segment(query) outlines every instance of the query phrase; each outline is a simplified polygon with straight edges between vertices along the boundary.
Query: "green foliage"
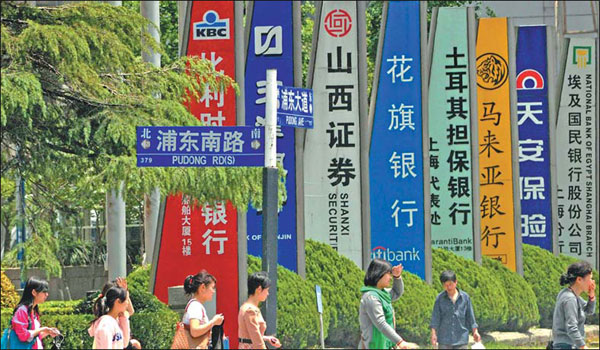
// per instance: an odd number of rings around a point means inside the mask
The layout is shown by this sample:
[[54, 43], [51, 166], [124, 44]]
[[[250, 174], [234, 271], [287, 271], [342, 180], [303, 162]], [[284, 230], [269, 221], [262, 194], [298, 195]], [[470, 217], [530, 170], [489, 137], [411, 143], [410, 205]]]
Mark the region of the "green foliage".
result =
[[[58, 328], [64, 337], [64, 341], [62, 344], [62, 348], [67, 349], [92, 349], [93, 338], [88, 334], [88, 330], [90, 323], [94, 318], [94, 315], [82, 314], [72, 314], [46, 315], [42, 314], [41, 317], [40, 322], [42, 326]], [[44, 338], [44, 348], [50, 348], [52, 343], [51, 337]]]
[[1, 295], [0, 304], [2, 309], [8, 308], [12, 310], [16, 306], [19, 301], [20, 297], [17, 292], [13, 284], [2, 270], [1, 274]]
[[180, 321], [180, 317], [176, 312], [171, 310], [167, 306], [163, 309], [152, 311], [145, 310], [141, 312], [137, 312], [130, 318], [131, 332], [132, 338], [139, 340], [143, 348], [169, 349], [174, 336], [176, 323]]
[[506, 293], [501, 280], [497, 277], [496, 273], [485, 268], [470, 260], [465, 259], [448, 251], [440, 249], [433, 248], [433, 279], [432, 284], [435, 289], [439, 291], [443, 290], [439, 277], [444, 270], [452, 270], [457, 274], [458, 288], [468, 293], [471, 298], [477, 323], [482, 331], [494, 330], [505, 324], [508, 318], [508, 301]]
[[47, 301], [39, 305], [39, 310], [42, 315], [65, 315], [74, 314], [77, 306], [80, 304], [81, 300], [75, 300], [71, 301]]
[[[304, 280], [299, 276], [291, 271], [286, 269], [282, 266], [278, 266], [278, 281], [277, 326], [278, 332], [277, 336], [281, 341], [284, 348], [304, 348], [317, 346], [320, 342], [320, 332], [319, 315], [317, 311], [316, 297], [315, 293], [314, 284]], [[250, 274], [261, 270], [261, 259], [252, 256], [248, 256], [248, 273]], [[323, 300], [324, 311], [323, 316], [324, 324], [328, 323], [331, 314], [326, 310], [332, 309], [328, 306], [327, 300]], [[327, 328], [324, 329], [325, 336], [327, 336]]]
[[[560, 290], [564, 287], [559, 284], [560, 276], [567, 271], [568, 266], [572, 263], [577, 261], [577, 259], [563, 255], [556, 257], [549, 251], [533, 245], [523, 244], [523, 260], [524, 278], [531, 286], [537, 299], [537, 304], [540, 315], [540, 326], [544, 328], [548, 328], [552, 327], [552, 320], [556, 298]], [[587, 323], [598, 323], [598, 304], [597, 302], [595, 315], [588, 317]], [[598, 282], [598, 271], [594, 269], [593, 274], [594, 279]], [[587, 295], [583, 292], [582, 297], [587, 298]], [[598, 288], [596, 288], [596, 297], [598, 297]]]
[[303, 77], [302, 82], [303, 86], [307, 86], [307, 77], [309, 68], [309, 64], [311, 56], [313, 36], [314, 19], [315, 13], [315, 8], [314, 1], [303, 1], [301, 5], [301, 12], [302, 24], [301, 31], [302, 53], [302, 67]]
[[513, 331], [526, 332], [529, 328], [538, 324], [540, 317], [535, 294], [531, 286], [523, 277], [516, 273], [509, 270], [498, 261], [483, 256], [482, 266], [493, 273], [500, 281], [507, 297], [508, 301], [508, 314], [507, 323], [499, 325], [497, 330], [504, 331]]
[[330, 305], [331, 319], [325, 325], [329, 330], [326, 340], [329, 346], [337, 347], [342, 346], [357, 346], [359, 339], [359, 326], [358, 322], [359, 304], [361, 296], [360, 288], [363, 284], [364, 274], [352, 261], [338, 253], [326, 244], [307, 239], [305, 244], [306, 254], [306, 278], [310, 282], [321, 286], [323, 299], [328, 301]]

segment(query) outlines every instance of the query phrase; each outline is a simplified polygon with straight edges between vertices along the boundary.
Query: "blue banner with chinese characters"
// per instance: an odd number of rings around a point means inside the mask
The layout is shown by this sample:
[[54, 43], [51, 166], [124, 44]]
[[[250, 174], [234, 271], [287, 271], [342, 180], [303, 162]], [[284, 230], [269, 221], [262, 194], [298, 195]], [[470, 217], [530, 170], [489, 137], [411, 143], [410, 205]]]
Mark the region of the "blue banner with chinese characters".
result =
[[137, 138], [137, 167], [217, 167], [264, 166], [264, 129], [257, 127], [225, 127], [191, 126], [187, 127], [179, 126], [138, 126], [136, 130]]
[[[293, 33], [292, 1], [254, 1], [251, 19], [245, 74], [245, 98], [246, 126], [264, 126], [265, 121], [266, 75], [266, 69], [277, 69], [277, 85], [294, 86]], [[296, 210], [295, 130], [291, 127], [282, 126], [277, 128], [277, 161], [282, 164], [286, 175], [286, 186], [287, 196], [284, 200], [283, 210], [279, 212], [278, 237], [278, 264], [297, 272]], [[249, 208], [247, 216], [248, 253], [257, 256], [262, 256], [262, 216], [260, 211]]]
[[313, 93], [312, 89], [307, 89], [284, 86], [278, 87], [277, 125], [304, 128], [314, 128], [313, 109]]
[[424, 228], [422, 118], [420, 24], [419, 1], [389, 1], [383, 48], [380, 57], [380, 66], [369, 160], [370, 188], [371, 238], [372, 257], [386, 260], [395, 265], [401, 263], [409, 271], [425, 279], [425, 237]]
[[516, 83], [518, 103], [517, 108], [519, 143], [519, 161], [522, 239], [524, 243], [535, 245], [553, 251], [552, 236], [551, 187], [550, 178], [551, 174], [550, 153], [547, 71], [547, 42], [545, 26], [520, 26], [518, 32], [516, 62], [517, 72], [517, 79]]

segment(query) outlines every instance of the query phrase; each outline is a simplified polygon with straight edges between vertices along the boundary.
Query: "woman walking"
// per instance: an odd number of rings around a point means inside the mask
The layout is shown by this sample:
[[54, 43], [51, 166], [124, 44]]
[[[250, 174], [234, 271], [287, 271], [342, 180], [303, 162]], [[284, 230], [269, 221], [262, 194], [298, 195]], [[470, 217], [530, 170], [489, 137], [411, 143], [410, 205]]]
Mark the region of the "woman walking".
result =
[[[586, 315], [592, 315], [595, 311], [595, 282], [592, 278], [592, 267], [588, 262], [580, 261], [569, 265], [567, 272], [560, 277], [560, 285], [569, 285], [559, 292], [554, 310], [552, 331], [553, 343], [553, 349], [564, 349], [585, 348], [585, 335], [584, 324], [586, 319]], [[588, 302], [579, 296], [582, 292], [586, 292], [588, 295]]]
[[125, 313], [128, 307], [127, 291], [119, 286], [113, 286], [106, 291], [106, 294], [97, 299], [93, 307], [94, 313], [96, 317], [91, 323], [88, 333], [94, 337], [93, 349], [124, 349], [125, 345], [125, 340], [123, 331], [118, 323], [119, 315]]
[[115, 280], [106, 283], [103, 288], [98, 298], [102, 298], [106, 294], [109, 289], [115, 286], [123, 288], [127, 293], [127, 307], [126, 311], [119, 315], [117, 321], [123, 333], [123, 343], [126, 344], [125, 349], [141, 349], [141, 345], [139, 341], [131, 338], [131, 334], [130, 323], [129, 319], [135, 313], [134, 308], [132, 303], [130, 299], [130, 295], [128, 289], [128, 285], [126, 279], [118, 276]]
[[[360, 302], [359, 317], [361, 339], [358, 347], [361, 349], [389, 349], [395, 347], [403, 349], [417, 348], [416, 344], [407, 342], [399, 335], [395, 332], [395, 317], [392, 302], [396, 300], [403, 294], [404, 286], [401, 275], [403, 269], [402, 265], [392, 267], [390, 263], [386, 261], [378, 259], [373, 259], [369, 265], [364, 280], [364, 285], [361, 289], [362, 297]], [[387, 290], [392, 280], [393, 278], [393, 285], [391, 291]]]
[[279, 339], [273, 336], [265, 336], [266, 325], [258, 305], [266, 300], [269, 294], [269, 289], [271, 282], [266, 272], [257, 272], [248, 277], [248, 292], [249, 296], [246, 302], [240, 308], [238, 316], [238, 327], [239, 349], [266, 349], [266, 342], [277, 348], [282, 347]]
[[40, 314], [38, 305], [44, 303], [48, 297], [49, 293], [48, 282], [44, 280], [34, 277], [30, 277], [27, 281], [21, 299], [14, 310], [11, 325], [19, 341], [29, 343], [33, 343], [30, 349], [43, 349], [42, 339], [49, 335], [54, 337], [60, 334], [59, 329], [48, 327], [42, 327], [40, 323]]

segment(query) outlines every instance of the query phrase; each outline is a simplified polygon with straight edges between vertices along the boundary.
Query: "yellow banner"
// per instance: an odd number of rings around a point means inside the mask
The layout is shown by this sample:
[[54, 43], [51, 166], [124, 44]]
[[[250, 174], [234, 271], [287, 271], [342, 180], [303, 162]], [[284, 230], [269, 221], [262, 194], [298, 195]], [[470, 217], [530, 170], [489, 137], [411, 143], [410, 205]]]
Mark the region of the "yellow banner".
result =
[[[482, 255], [499, 260], [512, 271], [516, 271], [516, 249], [515, 244], [511, 133], [510, 97], [509, 92], [507, 18], [484, 18], [479, 20], [479, 24], [476, 47], [477, 93], [478, 106], [480, 205], [481, 226], [480, 230]], [[448, 137], [452, 136], [453, 131], [449, 130]]]

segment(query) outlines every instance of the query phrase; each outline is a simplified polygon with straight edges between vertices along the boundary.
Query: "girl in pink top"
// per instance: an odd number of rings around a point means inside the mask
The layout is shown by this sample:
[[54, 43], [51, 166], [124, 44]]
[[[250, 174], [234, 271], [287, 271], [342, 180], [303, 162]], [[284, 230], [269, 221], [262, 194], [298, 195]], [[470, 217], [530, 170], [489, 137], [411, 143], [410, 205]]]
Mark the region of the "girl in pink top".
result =
[[45, 327], [41, 327], [40, 320], [40, 315], [38, 305], [45, 302], [48, 296], [48, 281], [38, 279], [35, 277], [30, 277], [27, 282], [20, 300], [14, 312], [13, 317], [11, 322], [12, 328], [21, 342], [34, 342], [32, 349], [43, 349], [43, 347], [41, 339], [49, 335], [55, 337], [61, 333], [55, 328]]
[[100, 298], [96, 302], [93, 309], [96, 316], [95, 320], [91, 322], [91, 326], [88, 330], [89, 334], [94, 337], [93, 349], [124, 349], [125, 345], [124, 331], [118, 321], [119, 315], [124, 313], [127, 309], [128, 305], [127, 291], [121, 287], [113, 286]]

